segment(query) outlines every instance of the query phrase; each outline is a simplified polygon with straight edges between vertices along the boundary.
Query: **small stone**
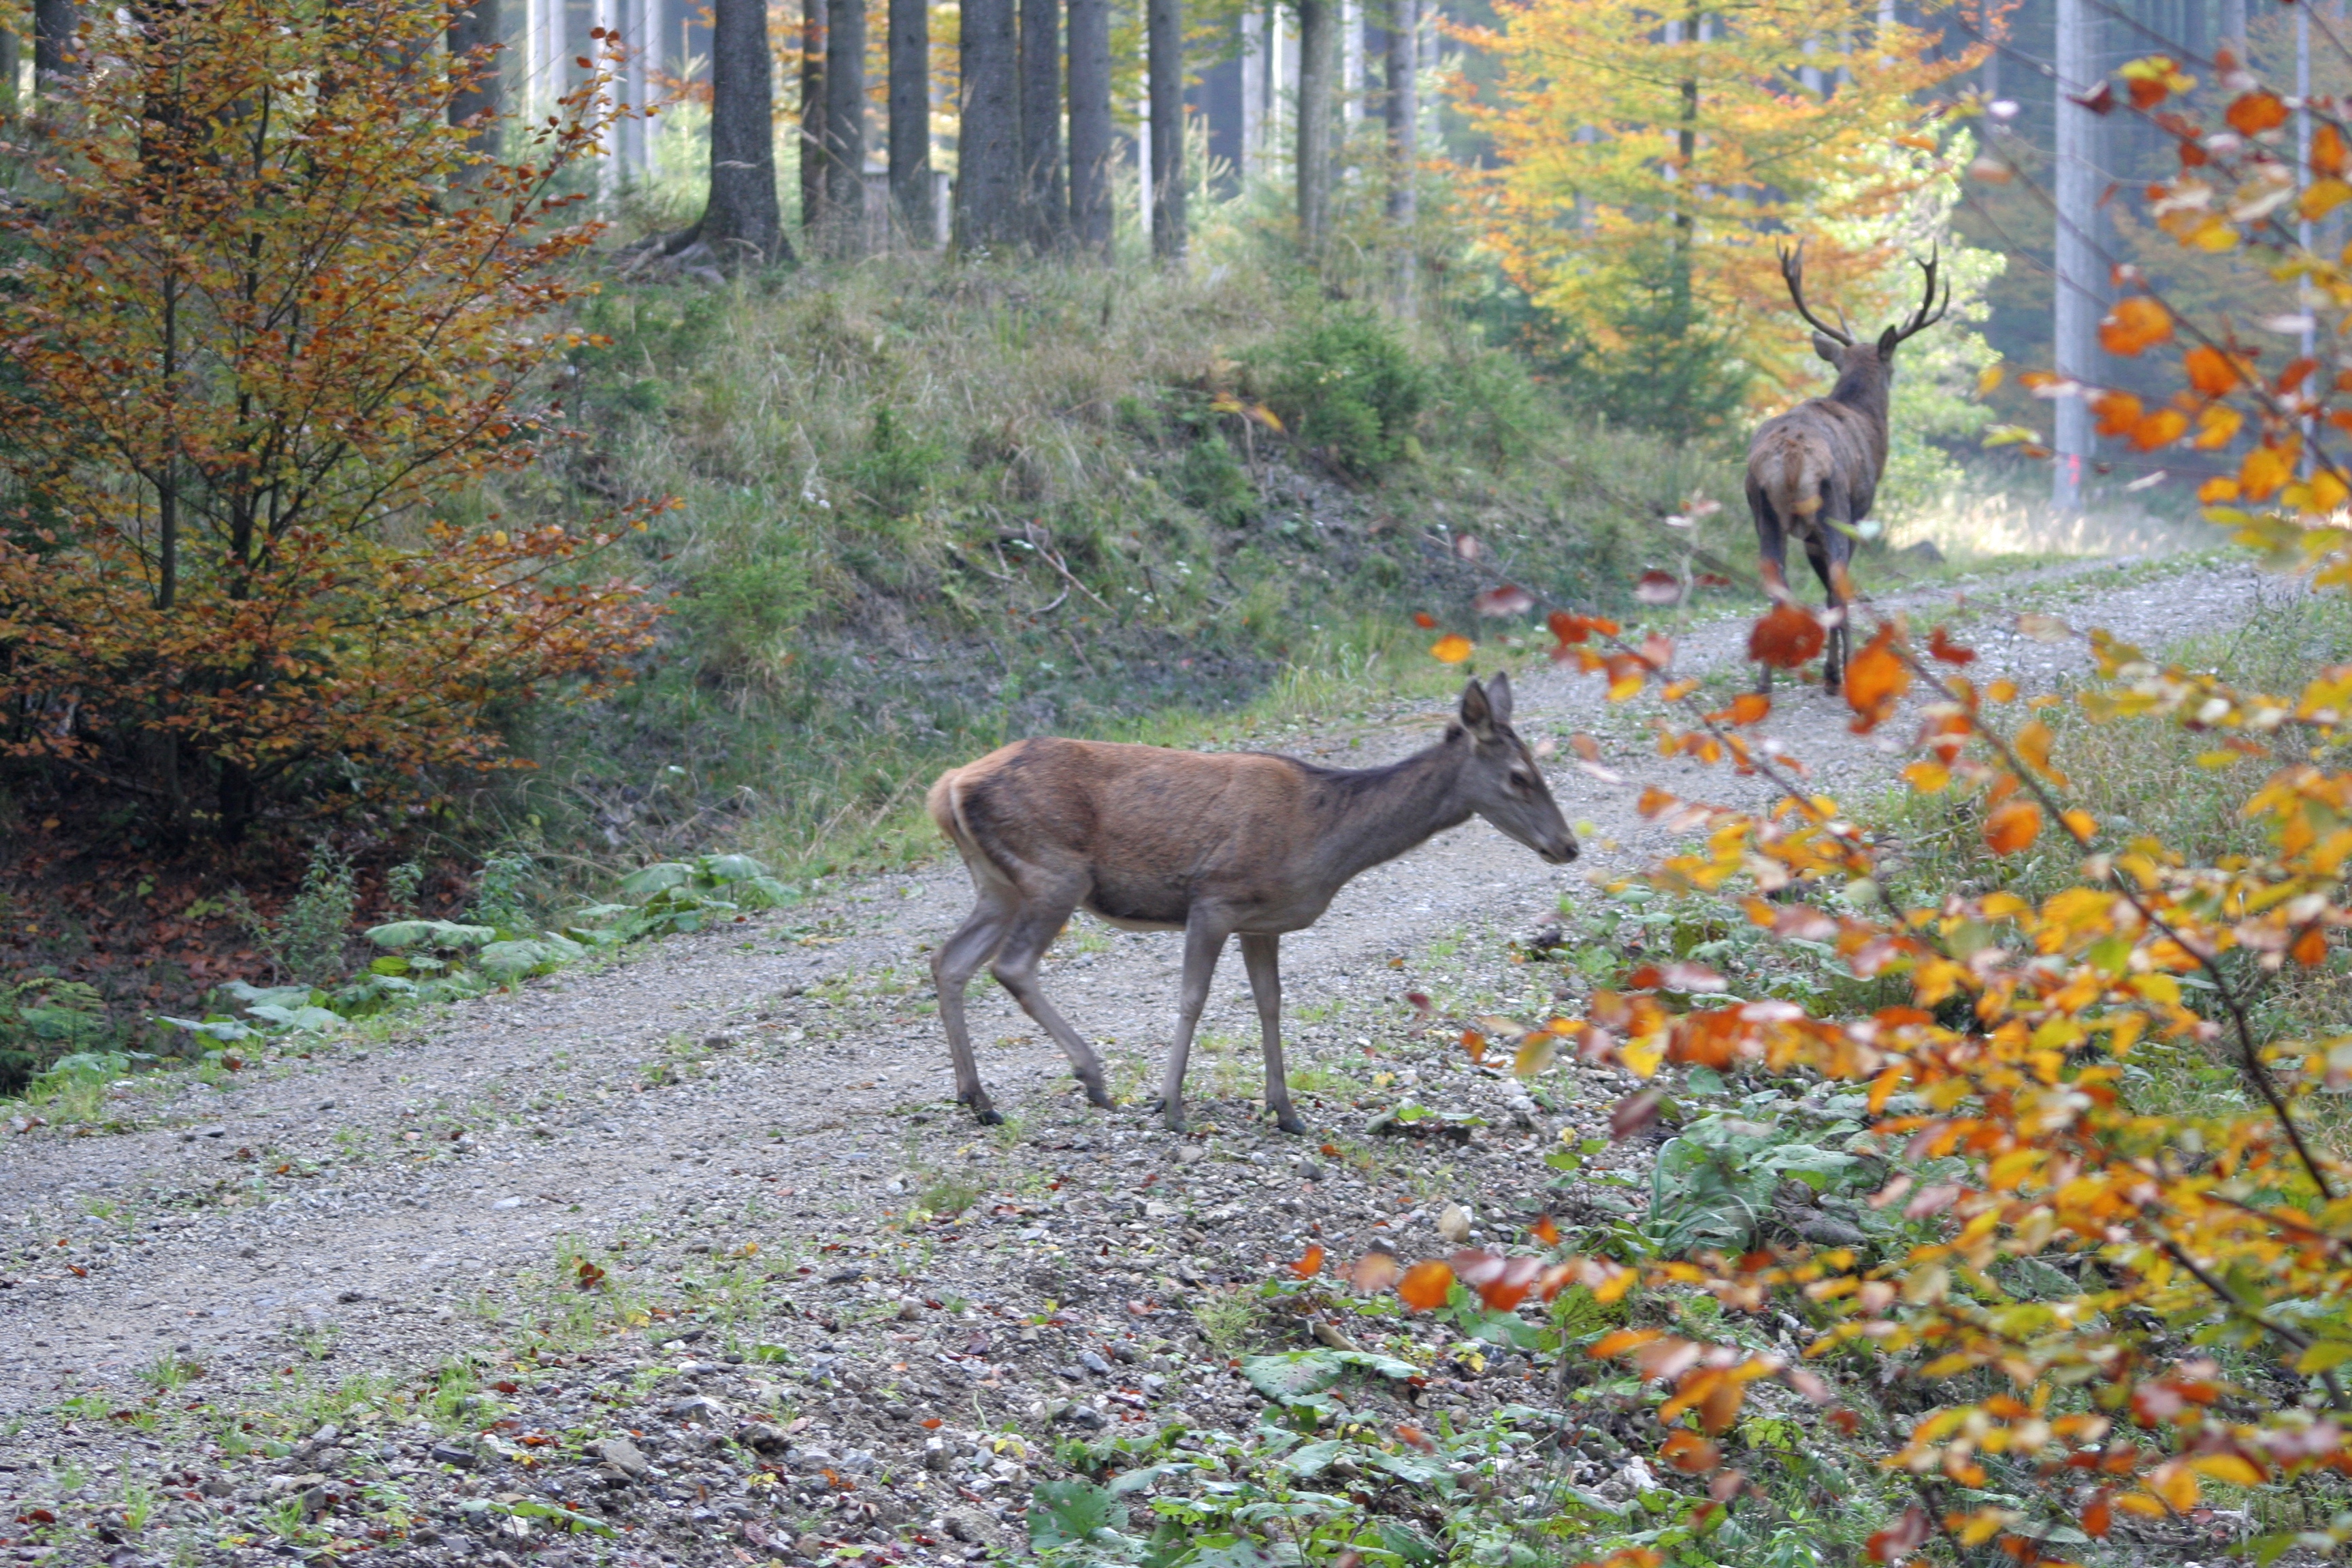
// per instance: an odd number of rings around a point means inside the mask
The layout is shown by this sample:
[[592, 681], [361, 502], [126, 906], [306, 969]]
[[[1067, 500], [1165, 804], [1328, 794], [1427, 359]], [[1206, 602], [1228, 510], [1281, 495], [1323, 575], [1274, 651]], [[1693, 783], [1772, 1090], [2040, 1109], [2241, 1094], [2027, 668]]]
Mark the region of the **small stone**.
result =
[[1826, 1215], [1815, 1215], [1799, 1221], [1794, 1228], [1801, 1237], [1817, 1245], [1831, 1247], [1856, 1247], [1867, 1245], [1869, 1238], [1866, 1233], [1847, 1222]]
[[477, 1455], [470, 1449], [453, 1443], [444, 1442], [434, 1444], [427, 1457], [433, 1461], [463, 1469], [474, 1468], [478, 1462]]
[[1204, 1146], [1197, 1144], [1188, 1144], [1176, 1149], [1173, 1157], [1175, 1163], [1181, 1165], [1189, 1165], [1200, 1163], [1207, 1157], [1208, 1151]]
[[907, 1298], [900, 1302], [898, 1311], [898, 1317], [901, 1321], [914, 1322], [921, 1320], [925, 1310], [922, 1301], [913, 1298]]
[[1459, 1245], [1466, 1240], [1473, 1226], [1473, 1217], [1470, 1210], [1460, 1204], [1449, 1204], [1441, 1214], [1436, 1223], [1436, 1228], [1441, 1237], [1452, 1244]]
[[765, 1456], [782, 1453], [791, 1446], [788, 1435], [779, 1427], [768, 1423], [754, 1422], [745, 1425], [737, 1434], [737, 1441]]
[[1538, 1125], [1538, 1109], [1532, 1100], [1523, 1095], [1510, 1097], [1505, 1106], [1515, 1125], [1523, 1130], [1532, 1130]]
[[1079, 1364], [1087, 1371], [1099, 1376], [1108, 1375], [1110, 1370], [1108, 1363], [1098, 1354], [1091, 1351], [1084, 1351], [1079, 1357]]
[[804, 1557], [814, 1559], [822, 1556], [824, 1552], [824, 1543], [821, 1538], [813, 1533], [804, 1533], [795, 1539], [793, 1546], [796, 1552]]
[[592, 1446], [591, 1452], [603, 1463], [612, 1467], [631, 1479], [642, 1477], [647, 1469], [647, 1462], [643, 1453], [626, 1436], [614, 1436], [603, 1439]]
[[1066, 1413], [1066, 1418], [1072, 1424], [1088, 1431], [1100, 1430], [1108, 1425], [1108, 1419], [1101, 1411], [1088, 1405], [1074, 1404]]

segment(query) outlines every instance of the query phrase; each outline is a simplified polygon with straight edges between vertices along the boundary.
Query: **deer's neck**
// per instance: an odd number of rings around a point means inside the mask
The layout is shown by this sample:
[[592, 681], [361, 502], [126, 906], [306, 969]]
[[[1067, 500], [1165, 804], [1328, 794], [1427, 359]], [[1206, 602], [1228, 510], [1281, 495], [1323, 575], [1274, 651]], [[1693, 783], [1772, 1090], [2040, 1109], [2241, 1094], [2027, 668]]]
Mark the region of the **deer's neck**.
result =
[[1338, 775], [1326, 800], [1326, 869], [1335, 889], [1362, 871], [1404, 854], [1436, 833], [1461, 824], [1472, 814], [1460, 787], [1461, 773], [1470, 756], [1470, 742], [1458, 734], [1389, 767]]
[[1867, 416], [1874, 426], [1883, 428], [1887, 421], [1889, 409], [1889, 384], [1885, 374], [1871, 367], [1856, 366], [1843, 370], [1827, 400], [1853, 408]]

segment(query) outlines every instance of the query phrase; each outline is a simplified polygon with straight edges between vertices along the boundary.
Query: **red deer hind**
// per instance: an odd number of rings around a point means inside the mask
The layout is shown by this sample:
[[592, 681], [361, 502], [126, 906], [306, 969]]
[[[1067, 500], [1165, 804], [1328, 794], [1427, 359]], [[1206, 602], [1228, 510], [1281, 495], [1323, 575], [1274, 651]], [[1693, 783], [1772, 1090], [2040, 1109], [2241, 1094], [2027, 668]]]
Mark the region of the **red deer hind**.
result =
[[1288, 1096], [1279, 1035], [1278, 938], [1312, 924], [1350, 879], [1477, 815], [1556, 865], [1579, 853], [1533, 755], [1511, 726], [1512, 690], [1502, 674], [1465, 685], [1455, 719], [1437, 743], [1389, 767], [1344, 772], [1269, 753], [1213, 754], [1054, 738], [1023, 740], [940, 776], [927, 796], [929, 815], [964, 858], [979, 896], [972, 915], [932, 956], [940, 1011], [952, 1053], [958, 1099], [988, 1124], [1000, 1121], [980, 1079], [965, 1022], [964, 987], [984, 963], [1017, 1003], [1064, 1048], [1092, 1104], [1110, 1107], [1101, 1059], [1039, 992], [1038, 961], [1078, 907], [1122, 928], [1185, 933], [1179, 1018], [1160, 1104], [1167, 1127], [1182, 1130], [1181, 1089], [1192, 1039], [1226, 940], [1237, 933], [1262, 1027], [1267, 1103], [1284, 1131], [1305, 1131]]
[[[1948, 282], [1940, 303], [1937, 298], [1938, 258], [1917, 263], [1925, 274], [1925, 298], [1907, 323], [1888, 327], [1874, 342], [1858, 342], [1845, 327], [1832, 328], [1814, 315], [1802, 297], [1802, 246], [1780, 252], [1781, 272], [1798, 312], [1815, 329], [1812, 343], [1818, 355], [1838, 368], [1837, 382], [1829, 395], [1806, 401], [1759, 426], [1751, 443], [1745, 489], [1759, 539], [1765, 588], [1776, 599], [1787, 600], [1786, 548], [1790, 538], [1800, 539], [1826, 594], [1832, 622], [1824, 655], [1824, 687], [1838, 691], [1850, 643], [1843, 611], [1852, 595], [1846, 572], [1857, 522], [1870, 515], [1888, 452], [1889, 402], [1895, 351], [1904, 341], [1940, 321], [1950, 304]], [[1771, 666], [1764, 665], [1759, 689], [1770, 690]]]

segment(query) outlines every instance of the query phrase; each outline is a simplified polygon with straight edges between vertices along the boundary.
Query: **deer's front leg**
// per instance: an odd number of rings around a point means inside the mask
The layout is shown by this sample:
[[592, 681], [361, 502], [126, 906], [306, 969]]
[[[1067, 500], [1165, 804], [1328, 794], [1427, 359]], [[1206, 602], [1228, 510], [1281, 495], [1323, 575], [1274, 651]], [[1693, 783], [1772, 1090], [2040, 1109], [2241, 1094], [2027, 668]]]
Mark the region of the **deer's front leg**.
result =
[[1307, 1127], [1296, 1112], [1289, 1096], [1280, 1034], [1281, 988], [1278, 966], [1278, 934], [1243, 933], [1240, 947], [1261, 1022], [1265, 1076], [1265, 1099], [1280, 1130], [1287, 1133], [1304, 1133]]
[[1207, 999], [1213, 973], [1229, 933], [1224, 925], [1211, 921], [1196, 909], [1187, 925], [1177, 1026], [1163, 1081], [1161, 1106], [1163, 1123], [1170, 1131], [1181, 1131], [1185, 1125], [1182, 1100], [1182, 1088], [1192, 1043], [1199, 1018]]

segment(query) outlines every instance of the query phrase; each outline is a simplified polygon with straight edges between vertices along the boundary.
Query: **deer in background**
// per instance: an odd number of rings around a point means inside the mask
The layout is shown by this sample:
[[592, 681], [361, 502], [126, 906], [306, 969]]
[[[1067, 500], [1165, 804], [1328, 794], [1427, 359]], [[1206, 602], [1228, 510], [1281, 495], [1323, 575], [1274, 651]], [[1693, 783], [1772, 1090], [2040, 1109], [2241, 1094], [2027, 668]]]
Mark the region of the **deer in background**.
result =
[[1501, 673], [1465, 687], [1455, 718], [1436, 744], [1388, 767], [1347, 772], [1265, 753], [1214, 754], [1055, 738], [1022, 740], [941, 776], [927, 795], [929, 813], [964, 858], [979, 896], [974, 912], [931, 958], [940, 1014], [953, 1058], [957, 1097], [985, 1124], [1000, 1121], [980, 1079], [964, 1016], [964, 987], [982, 964], [1065, 1051], [1093, 1105], [1110, 1108], [1101, 1058], [1042, 995], [1035, 977], [1041, 957], [1078, 907], [1127, 930], [1183, 931], [1184, 952], [1177, 1028], [1162, 1086], [1160, 1111], [1170, 1131], [1184, 1127], [1181, 1094], [1190, 1047], [1223, 946], [1237, 933], [1262, 1028], [1267, 1103], [1283, 1131], [1305, 1131], [1288, 1095], [1280, 1039], [1279, 935], [1312, 925], [1348, 880], [1478, 815], [1554, 865], [1575, 859], [1579, 850], [1531, 752], [1511, 727], [1512, 691]]
[[[1889, 403], [1895, 352], [1903, 342], [1941, 320], [1949, 304], [1949, 285], [1937, 300], [1938, 258], [1917, 263], [1925, 274], [1925, 299], [1907, 322], [1887, 328], [1874, 342], [1859, 342], [1843, 325], [1833, 329], [1812, 313], [1804, 299], [1801, 281], [1803, 244], [1780, 253], [1781, 273], [1799, 314], [1814, 328], [1814, 351], [1839, 371], [1835, 385], [1826, 396], [1810, 399], [1763, 424], [1753, 437], [1747, 464], [1746, 494], [1759, 537], [1764, 587], [1776, 601], [1790, 598], [1785, 572], [1787, 542], [1800, 539], [1826, 594], [1831, 623], [1824, 651], [1824, 689], [1836, 693], [1851, 644], [1844, 612], [1852, 595], [1845, 566], [1853, 552], [1853, 525], [1870, 514], [1887, 457]], [[1765, 665], [1759, 689], [1769, 693], [1772, 670]]]

